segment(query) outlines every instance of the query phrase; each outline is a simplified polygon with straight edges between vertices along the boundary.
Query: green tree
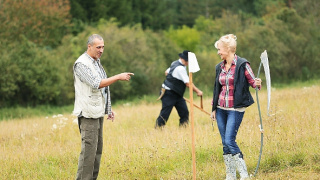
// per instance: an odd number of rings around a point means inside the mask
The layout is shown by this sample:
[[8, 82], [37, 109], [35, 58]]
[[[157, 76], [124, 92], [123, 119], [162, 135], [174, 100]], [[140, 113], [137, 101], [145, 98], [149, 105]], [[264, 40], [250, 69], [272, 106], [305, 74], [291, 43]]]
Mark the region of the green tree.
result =
[[170, 25], [174, 23], [176, 16], [175, 7], [177, 6], [176, 1], [177, 0], [165, 0], [161, 1], [149, 0], [134, 0], [132, 5], [134, 20], [135, 23], [137, 23], [141, 24], [144, 29], [149, 29], [156, 30], [167, 29]]
[[[21, 36], [22, 41], [18, 43], [16, 42], [8, 46], [15, 51], [9, 51], [0, 61], [2, 70], [0, 73], [0, 99], [1, 101], [0, 106], [9, 105], [31, 105], [53, 103], [56, 101], [61, 92], [61, 86], [63, 86], [59, 68], [60, 64], [56, 63], [51, 53], [44, 48], [39, 47], [34, 43]], [[19, 46], [19, 48], [15, 47]]]
[[194, 23], [196, 18], [200, 15], [205, 15], [203, 9], [203, 2], [206, 2], [202, 0], [178, 0], [178, 4], [177, 9], [178, 17], [176, 22], [175, 23], [179, 26], [181, 26], [185, 25], [191, 27], [192, 27]]
[[60, 42], [64, 35], [68, 33], [70, 29], [70, 16], [69, 12], [70, 8], [68, 0], [39, 0], [35, 1], [25, 0], [14, 1], [8, 0], [0, 0], [0, 19], [2, 27], [0, 30], [0, 38], [2, 39], [2, 43], [10, 43], [10, 41], [21, 41], [20, 36], [22, 34], [29, 40], [40, 45], [47, 46], [56, 47]]
[[79, 0], [71, 1], [71, 13], [75, 22], [79, 21], [89, 23], [96, 23], [101, 18], [109, 20], [112, 18], [116, 18], [120, 25], [130, 25], [141, 24], [144, 29], [151, 29], [156, 30], [165, 29], [169, 27], [174, 21], [176, 13], [175, 10], [176, 5], [177, 5], [175, 0], [165, 0], [161, 1], [149, 0], [124, 0], [120, 1], [114, 0], [95, 0], [91, 1]]
[[180, 29], [175, 29], [171, 28], [165, 33], [168, 38], [172, 40], [180, 47], [191, 51], [195, 51], [200, 42], [200, 34], [196, 29], [190, 28], [186, 26], [182, 26], [182, 28]]

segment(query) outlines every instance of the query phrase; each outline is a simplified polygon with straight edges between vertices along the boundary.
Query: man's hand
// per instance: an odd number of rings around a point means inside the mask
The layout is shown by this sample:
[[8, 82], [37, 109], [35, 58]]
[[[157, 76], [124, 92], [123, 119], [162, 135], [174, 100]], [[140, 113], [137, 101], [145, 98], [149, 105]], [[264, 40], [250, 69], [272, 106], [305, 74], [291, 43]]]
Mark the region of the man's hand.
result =
[[197, 96], [202, 96], [203, 94], [203, 93], [200, 89], [197, 93]]
[[99, 88], [106, 87], [114, 83], [119, 80], [125, 81], [129, 81], [131, 79], [131, 75], [134, 75], [134, 73], [125, 72], [125, 73], [118, 74], [113, 76], [106, 79], [102, 79], [100, 83]]
[[132, 75], [134, 75], [134, 73], [126, 72], [124, 73], [122, 73], [117, 75], [119, 80], [125, 81], [129, 81], [130, 80]]
[[115, 115], [113, 111], [112, 110], [111, 114], [108, 114], [108, 116], [107, 120], [112, 120], [112, 123], [114, 121], [115, 117]]

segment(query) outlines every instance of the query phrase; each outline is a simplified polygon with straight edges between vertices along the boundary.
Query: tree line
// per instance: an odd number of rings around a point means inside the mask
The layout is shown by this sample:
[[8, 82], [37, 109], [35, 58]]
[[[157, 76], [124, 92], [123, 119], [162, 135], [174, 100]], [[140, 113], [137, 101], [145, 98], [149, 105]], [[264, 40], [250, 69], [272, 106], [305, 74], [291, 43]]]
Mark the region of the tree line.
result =
[[151, 0], [94, 0], [90, 1], [80, 0], [0, 0], [0, 20], [2, 24], [0, 31], [0, 47], [2, 56], [0, 60], [0, 107], [20, 105], [34, 105], [43, 104], [62, 105], [71, 104], [74, 99], [73, 77], [72, 68], [74, 62], [86, 49], [87, 37], [93, 33], [100, 33], [105, 39], [105, 50], [102, 56], [102, 63], [109, 76], [125, 71], [130, 71], [136, 73], [130, 83], [116, 83], [111, 87], [113, 100], [124, 99], [149, 94], [157, 94], [164, 77], [164, 72], [173, 60], [178, 59], [178, 53], [186, 49], [193, 51], [196, 55], [201, 69], [194, 77], [194, 81], [201, 87], [213, 87], [214, 65], [221, 61], [213, 44], [222, 35], [230, 33], [237, 35], [238, 40], [237, 54], [249, 60], [253, 69], [257, 71], [260, 61], [260, 55], [266, 48], [268, 52], [272, 82], [278, 83], [319, 78], [320, 69], [319, 46], [319, 2], [315, 0], [296, 1], [272, 0], [268, 1], [260, 0], [241, 0], [237, 1], [225, 0], [165, 0], [161, 1]]

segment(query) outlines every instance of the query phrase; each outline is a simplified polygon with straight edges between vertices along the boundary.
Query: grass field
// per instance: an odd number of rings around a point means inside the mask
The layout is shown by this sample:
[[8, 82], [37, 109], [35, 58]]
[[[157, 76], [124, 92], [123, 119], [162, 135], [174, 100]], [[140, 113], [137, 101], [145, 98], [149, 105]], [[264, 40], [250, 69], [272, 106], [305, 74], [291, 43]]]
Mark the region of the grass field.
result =
[[[138, 104], [119, 104], [112, 109], [117, 113], [115, 122], [105, 121], [104, 126], [104, 150], [100, 170], [99, 179], [192, 179], [191, 134], [191, 128], [178, 128], [178, 115], [174, 109], [167, 124], [163, 130], [154, 129], [155, 120], [160, 112], [161, 102], [155, 101], [153, 102], [142, 102]], [[257, 176], [251, 179], [320, 179], [320, 113], [319, 109], [320, 99], [320, 85], [299, 88], [273, 89], [271, 103], [271, 117], [266, 116], [266, 91], [259, 92], [260, 103], [263, 115], [264, 135], [264, 142], [263, 153], [259, 170]], [[54, 116], [0, 121], [0, 179], [42, 179], [74, 179], [77, 169], [78, 156], [80, 152], [80, 134], [74, 117], [69, 114], [58, 114]], [[208, 115], [207, 115], [194, 108], [195, 119], [197, 179], [223, 179], [225, 175], [225, 169], [222, 156], [222, 146], [216, 122], [212, 123]], [[243, 152], [250, 174], [254, 173], [258, 158], [260, 146], [259, 118], [256, 103], [247, 109], [237, 139], [238, 144]], [[204, 98], [204, 108], [209, 112], [211, 102], [210, 98]], [[195, 98], [195, 102], [199, 102], [199, 98]]]

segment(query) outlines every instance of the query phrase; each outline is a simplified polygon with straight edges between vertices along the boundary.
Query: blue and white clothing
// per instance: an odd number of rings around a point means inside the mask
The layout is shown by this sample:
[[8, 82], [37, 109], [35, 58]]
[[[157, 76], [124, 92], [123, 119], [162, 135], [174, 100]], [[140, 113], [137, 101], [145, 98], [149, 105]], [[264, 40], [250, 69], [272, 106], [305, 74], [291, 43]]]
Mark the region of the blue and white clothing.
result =
[[[172, 73], [172, 76], [177, 79], [182, 81], [186, 84], [187, 83], [189, 83], [189, 75], [188, 77], [186, 66], [180, 66], [176, 67]], [[162, 84], [162, 87], [168, 90], [170, 90], [170, 88], [166, 86], [164, 85], [166, 84]], [[170, 69], [170, 66], [166, 71], [166, 73], [169, 73]], [[178, 61], [182, 64], [182, 61], [179, 59]]]

